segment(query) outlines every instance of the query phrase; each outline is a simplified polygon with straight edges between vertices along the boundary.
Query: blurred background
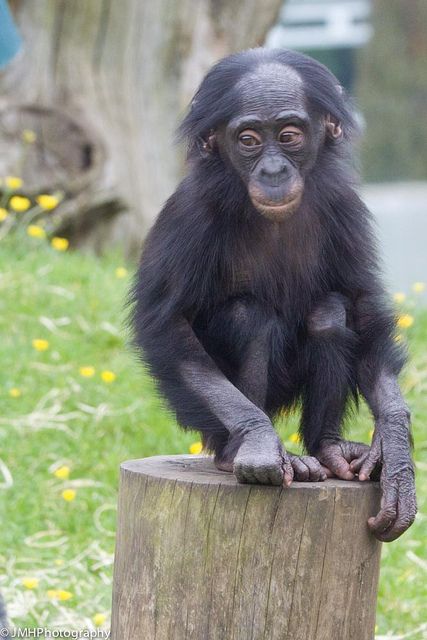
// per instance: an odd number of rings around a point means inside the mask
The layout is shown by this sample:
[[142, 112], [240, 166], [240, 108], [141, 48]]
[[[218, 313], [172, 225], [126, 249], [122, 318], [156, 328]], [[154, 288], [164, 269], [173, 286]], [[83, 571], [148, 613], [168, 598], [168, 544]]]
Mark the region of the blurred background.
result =
[[[421, 0], [158, 0], [0, 0], [0, 326], [3, 338], [0, 361], [0, 512], [4, 524], [0, 544], [0, 590], [7, 600], [10, 617], [15, 625], [108, 629], [118, 466], [125, 458], [200, 450], [196, 435], [180, 432], [156, 395], [151, 380], [141, 370], [126, 347], [124, 301], [139, 250], [153, 220], [185, 171], [182, 149], [174, 143], [175, 129], [206, 70], [218, 59], [234, 51], [260, 45], [292, 48], [309, 54], [329, 66], [352, 97], [364, 136], [354, 153], [362, 175], [362, 194], [375, 215], [387, 284], [395, 302], [401, 339], [407, 342], [412, 356], [402, 382], [413, 411], [418, 478], [427, 470], [427, 375], [425, 295], [427, 274], [427, 1]], [[420, 511], [416, 523], [403, 538], [384, 549], [378, 613], [377, 638], [427, 638], [427, 556], [425, 530], [426, 484], [419, 481]], [[369, 442], [373, 424], [364, 407], [360, 417], [351, 423], [352, 438]], [[284, 441], [299, 447], [296, 418], [278, 426]]]
[[[220, 57], [240, 49], [265, 43], [268, 47], [289, 47], [305, 52], [326, 64], [355, 99], [355, 105], [365, 133], [359, 152], [366, 199], [378, 218], [389, 284], [401, 288], [425, 274], [427, 255], [423, 248], [426, 225], [423, 204], [426, 200], [427, 158], [427, 132], [426, 128], [427, 2], [420, 0], [266, 0], [261, 3], [250, 0], [195, 0], [147, 2], [99, 0], [67, 2], [63, 0], [11, 1], [16, 27], [6, 16], [6, 2], [2, 0], [0, 63], [0, 175], [13, 175], [19, 171], [29, 193], [60, 190], [65, 196], [55, 218], [57, 225], [52, 231], [68, 238], [71, 246], [88, 247], [101, 251], [112, 245], [120, 245], [127, 255], [135, 255], [148, 228], [183, 172], [182, 150], [174, 146], [174, 131], [205, 71]], [[20, 139], [19, 132], [28, 128], [38, 135], [33, 146]]]

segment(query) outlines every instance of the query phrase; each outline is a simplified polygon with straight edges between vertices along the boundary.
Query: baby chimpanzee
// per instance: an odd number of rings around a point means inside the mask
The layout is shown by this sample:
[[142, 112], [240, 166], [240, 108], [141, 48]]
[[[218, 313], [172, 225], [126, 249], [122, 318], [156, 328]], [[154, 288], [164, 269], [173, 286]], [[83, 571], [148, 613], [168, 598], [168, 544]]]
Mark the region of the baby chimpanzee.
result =
[[[370, 215], [353, 188], [350, 141], [356, 128], [349, 104], [335, 77], [324, 66], [300, 53], [260, 48], [233, 55], [217, 63], [202, 82], [180, 131], [189, 144], [189, 172], [164, 207], [146, 241], [133, 295], [133, 322], [138, 346], [182, 426], [200, 430], [205, 446], [214, 452], [218, 468], [234, 472], [240, 482], [289, 485], [293, 480], [320, 481], [331, 475], [344, 479], [368, 480], [375, 467], [380, 466], [383, 496], [380, 513], [368, 523], [379, 540], [392, 541], [412, 524], [416, 511], [409, 414], [396, 381], [405, 357], [395, 338], [395, 323], [379, 276]], [[341, 439], [342, 422], [348, 400], [362, 393], [376, 421], [371, 447]], [[302, 407], [301, 433], [309, 456], [297, 456], [286, 452], [271, 423], [275, 415], [299, 402]]]

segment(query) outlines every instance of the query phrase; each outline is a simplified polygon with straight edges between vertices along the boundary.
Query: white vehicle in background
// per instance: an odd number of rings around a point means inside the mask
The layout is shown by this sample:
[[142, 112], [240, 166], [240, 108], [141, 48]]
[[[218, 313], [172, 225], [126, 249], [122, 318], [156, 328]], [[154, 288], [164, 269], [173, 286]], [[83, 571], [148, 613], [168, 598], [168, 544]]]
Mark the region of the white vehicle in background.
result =
[[357, 49], [364, 46], [372, 36], [373, 30], [370, 20], [371, 12], [371, 0], [287, 0], [280, 12], [278, 22], [270, 31], [266, 39], [266, 46], [273, 48], [288, 48], [298, 50], [308, 54], [327, 65], [338, 78], [345, 88], [351, 92], [354, 76], [354, 54]]
[[373, 32], [370, 24], [371, 0], [288, 0], [280, 12], [279, 23], [271, 29], [265, 44], [270, 47], [284, 47], [301, 50], [315, 49], [356, 48], [360, 47], [367, 43]]

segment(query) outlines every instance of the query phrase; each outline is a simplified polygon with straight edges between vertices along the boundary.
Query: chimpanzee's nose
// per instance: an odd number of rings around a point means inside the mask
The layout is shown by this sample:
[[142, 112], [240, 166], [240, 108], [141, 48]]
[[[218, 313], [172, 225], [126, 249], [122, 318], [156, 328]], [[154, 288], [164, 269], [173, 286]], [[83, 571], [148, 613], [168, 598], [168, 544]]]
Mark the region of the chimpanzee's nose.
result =
[[270, 156], [264, 160], [260, 169], [260, 177], [263, 181], [271, 186], [278, 186], [288, 174], [288, 166], [286, 160], [280, 156]]

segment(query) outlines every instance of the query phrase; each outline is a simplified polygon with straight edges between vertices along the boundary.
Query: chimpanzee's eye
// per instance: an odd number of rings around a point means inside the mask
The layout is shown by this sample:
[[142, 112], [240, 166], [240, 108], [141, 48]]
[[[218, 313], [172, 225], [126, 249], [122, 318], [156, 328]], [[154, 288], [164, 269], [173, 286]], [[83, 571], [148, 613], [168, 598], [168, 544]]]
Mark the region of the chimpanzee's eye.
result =
[[239, 143], [246, 147], [255, 147], [261, 145], [262, 141], [259, 135], [255, 131], [251, 130], [246, 130], [241, 132], [239, 136]]
[[291, 146], [299, 146], [303, 141], [303, 132], [296, 127], [292, 126], [288, 126], [281, 130], [279, 137], [279, 143], [284, 144]]

